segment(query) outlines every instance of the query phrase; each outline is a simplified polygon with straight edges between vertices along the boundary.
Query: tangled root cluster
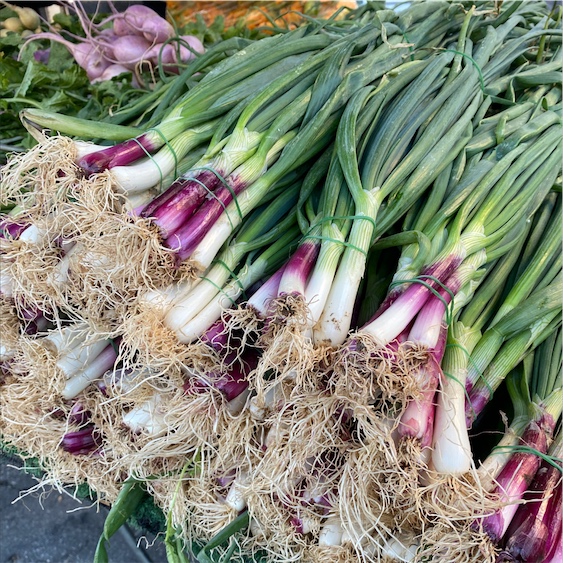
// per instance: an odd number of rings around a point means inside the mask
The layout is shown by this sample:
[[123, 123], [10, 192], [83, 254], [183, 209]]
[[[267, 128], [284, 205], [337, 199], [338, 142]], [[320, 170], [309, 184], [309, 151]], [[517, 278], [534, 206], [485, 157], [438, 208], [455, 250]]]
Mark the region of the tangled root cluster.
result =
[[[490, 512], [496, 505], [474, 474], [448, 479], [434, 475], [419, 441], [397, 438], [397, 422], [410, 400], [421, 397], [420, 367], [428, 361], [429, 351], [407, 342], [382, 348], [368, 335], [355, 332], [341, 348], [315, 345], [310, 335], [311, 313], [302, 296], [284, 295], [270, 302], [267, 318], [248, 306], [238, 305], [224, 312], [218, 347], [203, 338], [184, 345], [164, 321], [172, 299], [163, 288], [181, 282], [192, 288], [201, 272], [195, 261], [179, 269], [152, 222], [135, 214], [108, 171], [85, 178], [75, 165], [75, 145], [63, 137], [52, 137], [3, 169], [3, 198], [22, 207], [31, 229], [27, 237], [1, 238], [0, 258], [12, 283], [1, 285], [0, 310], [3, 331], [0, 364], [0, 430], [3, 442], [27, 457], [37, 458], [45, 473], [43, 482], [58, 487], [87, 484], [101, 502], [114, 502], [128, 477], [144, 481], [147, 490], [186, 546], [207, 541], [247, 513], [249, 524], [218, 549], [233, 560], [266, 554], [269, 561], [340, 562], [388, 561], [392, 558], [391, 544], [410, 550], [418, 562], [434, 556], [441, 561], [493, 561], [495, 550], [471, 524], [477, 516]], [[113, 366], [93, 375], [89, 371], [102, 356], [85, 350], [101, 341], [103, 349], [115, 348]], [[70, 397], [64, 391], [74, 377], [83, 378], [80, 394]], [[77, 450], [68, 444], [80, 434], [90, 439], [90, 445]], [[31, 312], [39, 313], [35, 334], [30, 329]], [[161, 302], [149, 299], [150, 291], [167, 295]], [[238, 384], [242, 390], [232, 399], [227, 391]], [[61, 336], [69, 328], [75, 337], [69, 342]]]

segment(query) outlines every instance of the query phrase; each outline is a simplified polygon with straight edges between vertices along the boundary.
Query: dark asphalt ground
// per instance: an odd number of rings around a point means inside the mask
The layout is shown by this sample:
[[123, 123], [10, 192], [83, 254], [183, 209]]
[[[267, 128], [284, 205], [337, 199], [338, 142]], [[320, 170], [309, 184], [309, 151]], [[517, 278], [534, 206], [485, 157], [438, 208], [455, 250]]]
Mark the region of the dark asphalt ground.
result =
[[[54, 490], [33, 493], [16, 501], [22, 491], [26, 491], [37, 484], [37, 480], [16, 467], [19, 463], [0, 455], [0, 563], [92, 563], [97, 543], [103, 529], [107, 508], [94, 506], [86, 501], [79, 502], [68, 495], [62, 495]], [[166, 563], [164, 544], [157, 539], [151, 547], [146, 548], [146, 541], [141, 539], [144, 534], [125, 526], [111, 539], [108, 547], [109, 563]]]

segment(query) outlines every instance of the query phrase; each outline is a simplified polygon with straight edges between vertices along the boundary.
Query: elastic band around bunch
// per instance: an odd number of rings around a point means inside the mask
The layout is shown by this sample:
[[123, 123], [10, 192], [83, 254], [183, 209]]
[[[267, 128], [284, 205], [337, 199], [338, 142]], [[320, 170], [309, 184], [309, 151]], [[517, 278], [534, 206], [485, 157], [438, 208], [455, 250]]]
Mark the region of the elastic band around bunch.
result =
[[[390, 284], [390, 288], [407, 283], [417, 283], [425, 287], [444, 304], [446, 312], [446, 322], [448, 326], [452, 324], [452, 313], [451, 309], [453, 308], [454, 296], [453, 292], [439, 280], [433, 276], [427, 275], [422, 275], [415, 278], [395, 281]], [[424, 278], [432, 280], [450, 294], [452, 298], [450, 303], [447, 303], [444, 297], [434, 288], [429, 284], [424, 281]]]
[[308, 232], [304, 234], [302, 240], [311, 239], [334, 242], [355, 250], [360, 253], [366, 256], [369, 255], [367, 251], [347, 241], [344, 241], [321, 235], [315, 235], [309, 234], [315, 227], [324, 222], [343, 219], [348, 219], [352, 220], [359, 219], [367, 220], [372, 223], [375, 230], [376, 222], [372, 217], [364, 215], [343, 215], [341, 216], [328, 216], [324, 217], [313, 225]]
[[563, 472], [561, 464], [563, 461], [562, 459], [546, 454], [532, 447], [524, 445], [501, 445], [493, 447], [492, 451], [499, 450], [510, 450], [516, 453], [529, 453], [533, 454], [537, 456], [559, 470]]
[[[491, 396], [495, 392], [491, 385], [484, 376], [484, 373], [479, 370], [477, 365], [475, 361], [472, 357], [468, 350], [463, 346], [459, 344], [449, 343], [446, 344], [446, 348], [457, 348], [463, 351], [466, 355], [468, 359], [468, 363], [472, 365], [476, 369], [478, 376], [478, 380], [482, 380], [486, 388]], [[473, 413], [476, 414], [472, 406], [471, 406]], [[470, 405], [471, 405], [471, 401], [469, 401]]]
[[176, 153], [172, 146], [171, 146], [169, 141], [161, 131], [157, 128], [151, 128], [150, 131], [154, 131], [160, 136], [164, 143], [167, 148], [169, 149], [173, 156], [174, 160], [174, 174], [175, 178], [177, 176], [178, 162], [177, 154]]
[[321, 235], [305, 235], [302, 240], [311, 239], [334, 242], [357, 251], [358, 252], [366, 256], [367, 256], [368, 252], [351, 243], [346, 241], [344, 241]]
[[450, 373], [443, 370], [443, 374], [448, 378], [462, 386], [464, 390], [464, 395], [466, 399], [466, 401], [470, 406], [473, 416], [474, 418], [476, 415], [475, 411], [473, 408], [470, 398], [469, 394], [465, 386], [461, 382], [461, 381]]
[[474, 58], [467, 54], [453, 49], [438, 49], [444, 52], [449, 52], [460, 55], [465, 58], [466, 58], [474, 65], [477, 70], [479, 78], [481, 89], [484, 95], [488, 95], [485, 89], [485, 83], [483, 74], [482, 70]]
[[206, 281], [216, 288], [219, 293], [226, 297], [230, 300], [232, 305], [235, 305], [236, 301], [225, 292], [224, 288], [221, 287], [208, 277], [201, 277], [201, 281]]
[[[237, 196], [233, 189], [225, 178], [218, 171], [213, 168], [206, 166], [194, 168], [190, 170], [201, 170], [208, 171], [214, 174], [220, 181], [224, 186], [230, 193], [237, 209], [237, 211], [241, 220], [244, 218], [242, 211], [239, 205]], [[206, 186], [204, 186], [211, 195], [214, 195]], [[226, 206], [221, 202], [220, 202], [225, 210]], [[214, 197], [218, 199], [215, 195]]]
[[213, 263], [216, 263], [224, 267], [233, 279], [239, 286], [242, 292], [242, 297], [246, 300], [247, 297], [245, 292], [245, 288], [243, 284], [238, 277], [234, 272], [223, 260], [218, 259], [213, 261]]
[[141, 148], [146, 155], [155, 165], [159, 171], [160, 181], [160, 186], [162, 186], [163, 182], [163, 175], [162, 171], [160, 167], [154, 158], [152, 154], [147, 151], [147, 150], [137, 138], [133, 138], [132, 140], [136, 142]]

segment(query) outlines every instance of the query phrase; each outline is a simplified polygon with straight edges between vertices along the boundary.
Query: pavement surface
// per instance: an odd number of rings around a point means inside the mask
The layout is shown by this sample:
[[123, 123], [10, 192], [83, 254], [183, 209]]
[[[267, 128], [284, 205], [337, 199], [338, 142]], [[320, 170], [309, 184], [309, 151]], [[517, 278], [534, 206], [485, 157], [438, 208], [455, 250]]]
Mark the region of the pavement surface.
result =
[[[22, 498], [20, 494], [37, 485], [37, 480], [22, 470], [18, 462], [0, 455], [0, 563], [91, 563], [101, 534], [108, 508], [94, 506], [88, 501], [77, 501], [70, 496], [54, 490], [37, 491]], [[110, 563], [167, 563], [163, 542], [151, 536], [144, 538], [144, 534], [124, 525], [117, 534], [111, 538], [107, 549]]]

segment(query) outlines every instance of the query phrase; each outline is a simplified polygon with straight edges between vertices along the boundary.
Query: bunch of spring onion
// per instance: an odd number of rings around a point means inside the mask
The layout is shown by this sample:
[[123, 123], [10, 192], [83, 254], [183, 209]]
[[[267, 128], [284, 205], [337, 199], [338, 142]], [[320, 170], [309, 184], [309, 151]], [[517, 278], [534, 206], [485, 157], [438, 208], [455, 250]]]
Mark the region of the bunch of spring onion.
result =
[[[486, 510], [474, 520], [470, 528], [462, 530], [458, 527], [453, 533], [457, 538], [462, 537], [464, 548], [468, 553], [488, 553], [491, 561], [495, 561], [500, 548], [507, 547], [500, 560], [535, 560], [540, 551], [535, 552], [531, 559], [527, 559], [526, 550], [532, 546], [545, 552], [543, 558], [556, 549], [557, 541], [554, 537], [560, 524], [556, 510], [552, 511], [553, 528], [544, 521], [544, 513], [534, 511], [539, 505], [533, 501], [535, 487], [532, 483], [536, 474], [540, 480], [545, 469], [540, 469], [544, 460], [554, 468], [556, 476], [551, 478], [552, 486], [547, 492], [546, 500], [557, 494], [557, 483], [560, 479], [560, 470], [557, 466], [558, 459], [547, 455], [561, 418], [561, 384], [558, 380], [561, 362], [559, 343], [561, 337], [560, 328], [541, 344], [536, 351], [526, 356], [521, 364], [511, 372], [506, 381], [513, 405], [513, 411], [510, 423], [499, 441], [478, 468], [479, 476], [490, 497], [496, 504], [494, 510]], [[453, 548], [453, 536], [443, 535], [441, 541], [452, 546], [449, 556], [454, 557], [459, 548]], [[554, 440], [552, 454], [559, 447]], [[535, 537], [535, 533], [547, 535]]]
[[[176, 261], [181, 261], [207, 240], [215, 249], [205, 253], [203, 266], [196, 262], [196, 270], [205, 269], [224, 240], [242, 217], [258, 204], [267, 189], [271, 189], [280, 178], [301, 163], [295, 156], [305, 159], [308, 154], [301, 149], [318, 135], [319, 123], [321, 138], [327, 138], [335, 119], [324, 121], [349, 94], [350, 87], [388, 70], [400, 60], [400, 50], [392, 51], [384, 43], [380, 49], [389, 52], [386, 59], [377, 51], [368, 56], [377, 69], [373, 76], [368, 75], [368, 68], [354, 69], [360, 62], [353, 64], [331, 100], [326, 84], [334, 88], [341, 79], [337, 63], [332, 62], [325, 70], [319, 85], [311, 89], [316, 70], [338, 46], [341, 53], [339, 60], [345, 61], [351, 48], [357, 49], [382, 33], [368, 28], [355, 32], [353, 39], [346, 38], [336, 43], [295, 67], [304, 56], [287, 57], [278, 64], [279, 54], [272, 54], [273, 63], [261, 73], [260, 69], [269, 59], [260, 57], [260, 65], [250, 78], [211, 105], [211, 117], [226, 110], [270, 76], [283, 75], [257, 94], [243, 111], [239, 103], [215, 126], [214, 136], [203, 158], [188, 173], [154, 201], [139, 209], [141, 226], [145, 224], [145, 215], [166, 236], [163, 247], [154, 242], [147, 250], [145, 240], [141, 241], [142, 263], [158, 261], [153, 255], [164, 248], [165, 280], [176, 274], [165, 265], [172, 249]], [[81, 235], [80, 246], [72, 251], [71, 266], [63, 266], [63, 270], [77, 271], [78, 287], [74, 292], [89, 295], [94, 291], [93, 307], [97, 309], [105, 290], [111, 290], [105, 280], [107, 271], [112, 271], [111, 287], [115, 290], [106, 298], [112, 307], [131, 293], [121, 289], [120, 278], [131, 288], [131, 279], [139, 277], [144, 285], [159, 286], [159, 282], [138, 267], [134, 259], [134, 243], [120, 220], [117, 224], [117, 231], [98, 219], [106, 201], [102, 200], [102, 206], [83, 205], [87, 209], [100, 209], [91, 220], [93, 224]], [[154, 175], [147, 174], [147, 187], [154, 184], [178, 157], [174, 134], [176, 130], [172, 129], [165, 151], [166, 166], [150, 155], [141, 166], [153, 167]], [[245, 210], [238, 192], [255, 179], [288, 141], [292, 149], [277, 166], [273, 166], [270, 178], [263, 176], [254, 188], [256, 195]], [[321, 106], [328, 97], [327, 107], [313, 118], [297, 144], [291, 141], [296, 132], [290, 129], [312, 113], [311, 107]], [[203, 132], [190, 130], [178, 136], [183, 143], [182, 150], [187, 150], [185, 140], [201, 142], [210, 127], [202, 126]], [[210, 72], [202, 81], [201, 103], [210, 104], [207, 88], [220, 78]], [[149, 138], [145, 135], [139, 140], [111, 150], [117, 154], [122, 150], [126, 161], [134, 158], [126, 147], [137, 147]], [[217, 239], [205, 230], [221, 216], [223, 221], [222, 238]], [[312, 47], [305, 47], [305, 39], [296, 38], [296, 52], [312, 48], [320, 41], [315, 35], [307, 38]], [[178, 125], [176, 114], [166, 117], [157, 130], [163, 136], [169, 123]], [[179, 105], [195, 111], [194, 100], [189, 96]], [[114, 257], [108, 250], [108, 245], [115, 249], [120, 239], [127, 248], [121, 253], [119, 242]], [[275, 114], [287, 105], [293, 110], [275, 119]], [[68, 218], [72, 224], [88, 224], [87, 220]], [[238, 115], [238, 119], [230, 135], [223, 136]], [[119, 172], [118, 159], [107, 164]], [[233, 199], [234, 210], [221, 211]], [[240, 79], [240, 64], [232, 63], [232, 71], [237, 70]], [[108, 177], [101, 173], [99, 181], [108, 184]], [[80, 162], [85, 167], [84, 161], [95, 157], [87, 154]], [[136, 173], [135, 166], [128, 167], [128, 172]], [[275, 103], [268, 103], [274, 95], [278, 96]], [[150, 230], [143, 238], [151, 240]], [[204, 199], [211, 190], [214, 197]], [[284, 66], [293, 70], [284, 74]]]
[[3, 370], [1, 401], [2, 415], [1, 429], [3, 438], [7, 440], [25, 456], [35, 458], [47, 472], [44, 481], [59, 489], [66, 484], [78, 485], [87, 481], [100, 492], [100, 500], [112, 501], [117, 497], [120, 466], [102, 432], [97, 417], [100, 410], [99, 403], [103, 397], [97, 387], [79, 392], [73, 386], [85, 387], [84, 383], [97, 369], [96, 378], [113, 367], [115, 353], [112, 346], [107, 350], [108, 341], [97, 341], [85, 347], [83, 338], [89, 332], [83, 327], [74, 326], [64, 330], [53, 329], [40, 335], [22, 335], [16, 353], [10, 360], [9, 369]]
[[[39, 208], [37, 213], [41, 218], [54, 213], [73, 228], [70, 238], [80, 245], [72, 250], [72, 264], [61, 264], [62, 274], [56, 276], [64, 288], [68, 270], [75, 271], [75, 278], [65, 285], [77, 285], [74, 298], [80, 303], [81, 295], [92, 302], [89, 312], [93, 314], [98, 309], [102, 292], [115, 288], [109, 298], [112, 305], [123, 299], [123, 292], [119, 292], [119, 279], [138, 275], [138, 267], [123, 234], [119, 233], [126, 246], [126, 258], [118, 252], [114, 261], [124, 258], [129, 267], [111, 267], [115, 252], [107, 253], [108, 243], [115, 249], [116, 234], [101, 217], [105, 215], [110, 222], [113, 213], [123, 207], [121, 197], [112, 195], [115, 181], [126, 194], [132, 191], [143, 192], [161, 184], [168, 173], [175, 173], [185, 152], [190, 154], [198, 144], [209, 140], [213, 133], [221, 137], [220, 131], [229, 127], [231, 118], [229, 114], [218, 124], [212, 116], [223, 114], [234, 106], [241, 110], [239, 102], [266, 85], [275, 77], [293, 67], [308, 54], [303, 41], [297, 39], [296, 51], [305, 50], [307, 54], [286, 57], [274, 56], [260, 60], [267, 69], [259, 73], [261, 67], [247, 80], [232, 88], [225, 95], [217, 95], [216, 109], [210, 110], [212, 114], [200, 128], [196, 123], [192, 128], [181, 126], [176, 137], [169, 140], [159, 155], [146, 155], [135, 167], [122, 167], [126, 176], [144, 180], [136, 187], [117, 173], [97, 175], [97, 181], [87, 180], [89, 190], [84, 188], [84, 182], [76, 180], [77, 170], [75, 162], [53, 162], [57, 143], [52, 141], [37, 147], [24, 162], [13, 162], [13, 170], [8, 170], [5, 177], [5, 186], [14, 178], [24, 191], [22, 205], [26, 210]], [[206, 173], [216, 179], [222, 168], [219, 161], [224, 160], [229, 167], [237, 164], [236, 145], [235, 140], [229, 148], [219, 147], [219, 154], [215, 159], [211, 156], [198, 159], [199, 173], [204, 173], [211, 160], [216, 166]], [[208, 193], [200, 183], [179, 179], [171, 189], [176, 192], [184, 186], [188, 192], [194, 185], [200, 188], [199, 198], [200, 204]], [[227, 85], [243, 78], [235, 57], [230, 74], [224, 71], [220, 76]], [[282, 104], [262, 113], [262, 121], [256, 124], [257, 128], [267, 127], [275, 115], [289, 100], [285, 99]], [[202, 93], [203, 103], [212, 105], [213, 99], [205, 89]], [[54, 246], [54, 234], [46, 233], [46, 246]], [[110, 287], [107, 286], [107, 271], [114, 269]], [[160, 134], [165, 126], [161, 124], [157, 136], [163, 144]], [[252, 170], [252, 175], [260, 172], [259, 165]], [[176, 123], [178, 118], [171, 117], [166, 122]], [[213, 92], [223, 92], [223, 87], [217, 86]], [[234, 162], [229, 156], [234, 145]], [[193, 100], [189, 99], [185, 102], [191, 109]], [[198, 107], [194, 105], [193, 109], [199, 117]], [[27, 190], [27, 185], [33, 185], [35, 189]], [[131, 211], [125, 211], [127, 217], [131, 217]], [[38, 175], [42, 184], [35, 183]], [[195, 164], [192, 158], [189, 170]], [[138, 204], [124, 206], [130, 209]], [[36, 163], [37, 158], [42, 159], [42, 163]], [[212, 200], [216, 205], [221, 200]], [[96, 294], [90, 299], [92, 290]], [[320, 42], [313, 36], [313, 42]], [[64, 202], [56, 203], [62, 197]], [[73, 202], [66, 206], [69, 199]]]
[[[207, 74], [155, 129], [132, 141], [88, 155], [79, 161], [79, 165], [88, 172], [125, 165], [154, 151], [189, 127], [223, 115], [202, 161], [163, 194], [141, 210], [137, 222], [127, 215], [111, 227], [102, 222], [88, 240], [88, 253], [97, 255], [103, 264], [100, 279], [108, 269], [114, 271], [113, 285], [120, 291], [120, 277], [125, 278], [125, 288], [134, 293], [139, 286], [157, 286], [173, 280], [178, 271], [174, 265], [193, 272], [204, 271], [244, 216], [257, 206], [270, 189], [284, 176], [311, 158], [329, 142], [343, 106], [354, 91], [400, 64], [408, 48], [400, 46], [398, 28], [391, 23], [382, 28], [369, 25], [357, 30], [351, 30], [334, 42], [314, 29], [306, 36], [301, 28], [284, 36], [284, 50], [279, 50], [279, 37], [263, 40], [244, 51], [244, 61], [235, 55]], [[417, 27], [414, 40], [427, 45], [446, 28], [437, 12]], [[368, 46], [373, 42], [380, 45], [373, 51]], [[274, 74], [278, 77], [268, 82], [263, 81]], [[137, 255], [144, 267], [137, 268]], [[381, 39], [385, 32], [388, 40], [385, 44]], [[136, 277], [140, 280], [136, 285], [130, 281]]]
[[523, 497], [524, 504], [519, 506], [510, 523], [502, 539], [503, 549], [499, 556], [499, 561], [516, 561], [531, 562], [539, 559], [548, 562], [557, 561], [557, 552], [560, 548], [561, 526], [561, 494], [562, 484], [561, 477], [562, 469], [559, 461], [563, 454], [560, 429], [548, 451], [550, 458], [543, 459], [539, 468], [536, 472], [533, 480]]
[[[3, 202], [7, 204], [20, 201], [22, 212], [38, 220], [49, 217], [54, 211], [71, 226], [71, 243], [88, 229], [88, 218], [98, 225], [100, 215], [124, 207], [128, 209], [135, 208], [144, 203], [151, 190], [160, 191], [170, 185], [167, 176], [171, 174], [175, 176], [192, 167], [199, 159], [195, 148], [211, 138], [216, 123], [210, 118], [204, 124], [184, 130], [180, 129], [178, 138], [166, 140], [166, 150], [154, 156], [143, 151], [139, 169], [120, 172], [108, 184], [108, 178], [101, 178], [97, 190], [92, 182], [88, 184], [92, 189], [80, 189], [85, 186], [77, 178], [78, 170], [74, 161], [97, 149], [91, 145], [87, 147], [68, 138], [58, 137], [43, 141], [21, 160], [15, 158], [3, 171]], [[121, 140], [129, 138], [136, 133], [136, 128], [87, 123], [83, 120], [30, 111], [22, 117], [32, 130], [38, 127], [47, 127], [86, 139], [99, 138], [111, 140]], [[245, 41], [229, 41], [218, 46], [196, 60], [163, 96], [153, 112], [152, 120], [161, 114], [188, 77], [208, 70], [234, 51], [248, 45]], [[263, 73], [250, 84], [246, 84], [241, 88], [233, 88], [226, 99], [219, 100], [217, 114], [222, 113], [257, 89], [261, 80], [266, 83], [281, 72], [295, 65], [295, 58], [287, 57], [274, 70], [274, 74]], [[47, 234], [44, 246], [52, 250], [58, 246], [53, 238], [61, 238], [59, 233]], [[118, 192], [128, 194], [124, 203], [122, 196], [104, 198], [100, 191], [112, 193], [117, 188]], [[127, 177], [130, 172], [143, 181], [133, 187]], [[63, 203], [77, 202], [83, 206], [66, 205], [62, 211], [58, 208], [62, 197]], [[65, 281], [68, 264], [60, 266], [64, 273], [54, 276]], [[75, 293], [87, 293], [93, 284], [79, 287]], [[23, 266], [18, 273], [18, 278], [26, 272]], [[21, 288], [21, 292], [32, 291], [28, 288]], [[36, 264], [33, 271], [42, 270]], [[150, 127], [150, 120], [143, 126]], [[92, 192], [100, 196], [95, 199]]]
[[[284, 326], [293, 333], [289, 336], [290, 344], [299, 354], [312, 340], [317, 346], [342, 344], [352, 322], [352, 308], [365, 267], [365, 257], [373, 235], [377, 235], [380, 221], [388, 229], [414, 202], [415, 194], [420, 194], [457, 155], [467, 141], [467, 129], [479, 103], [478, 74], [473, 64], [464, 65], [463, 52], [456, 55], [446, 48], [447, 53], [421, 61], [405, 63], [376, 88], [367, 87], [357, 93], [347, 106], [339, 125], [329, 178], [317, 209], [302, 197], [307, 216], [302, 212], [302, 230], [308, 233], [309, 238], [295, 256], [296, 265], [281, 280], [273, 310], [266, 315], [265, 326]], [[273, 358], [265, 366], [265, 370], [289, 360], [281, 345], [279, 351], [269, 350]], [[391, 146], [392, 128], [403, 129], [405, 143]], [[457, 48], [464, 49], [466, 31], [471, 19], [471, 11], [466, 17]], [[425, 108], [425, 96], [436, 88], [437, 84], [443, 85], [440, 94]], [[358, 171], [349, 155], [354, 153], [354, 146], [360, 150], [362, 168]], [[304, 303], [309, 306], [292, 320], [291, 308], [303, 309]], [[501, 32], [497, 44], [491, 39], [491, 52], [499, 48], [503, 36]], [[444, 138], [439, 138], [456, 118], [456, 123]], [[413, 109], [422, 104], [424, 108], [411, 119]], [[342, 193], [341, 184], [347, 183], [350, 196]], [[416, 138], [419, 143], [409, 148], [407, 139]], [[411, 183], [407, 188], [401, 184], [409, 173]], [[509, 33], [510, 27], [517, 23], [511, 20], [502, 33]], [[393, 94], [400, 89], [402, 94], [396, 101]], [[386, 198], [394, 202], [395, 206], [386, 206]], [[502, 65], [511, 61], [503, 55]], [[277, 334], [269, 338], [276, 341], [281, 337]], [[489, 55], [480, 52], [484, 62]], [[289, 372], [294, 373], [296, 367], [290, 365]], [[288, 328], [293, 322], [298, 330]], [[361, 186], [376, 186], [373, 190]], [[516, 57], [517, 46], [512, 46]], [[351, 196], [353, 203], [345, 200]], [[381, 217], [376, 216], [381, 207]]]
[[[545, 340], [553, 348], [553, 338], [557, 338], [557, 332], [553, 332], [560, 323], [560, 279], [557, 288], [543, 286], [545, 276], [549, 285], [554, 275], [561, 276], [555, 246], [549, 251], [554, 238], [560, 238], [559, 196], [554, 193], [553, 198], [548, 198], [536, 215], [525, 241], [517, 242], [509, 253], [497, 262], [449, 330], [448, 340], [442, 365], [443, 374], [440, 380], [440, 391], [437, 396], [433, 424], [432, 456], [429, 465], [438, 475], [464, 475], [474, 464], [468, 433], [465, 429], [466, 413], [473, 414], [468, 418], [469, 426], [474, 418], [470, 395], [465, 388], [467, 375], [483, 368], [479, 373], [480, 383], [488, 389], [488, 398], [510, 371], [525, 358], [530, 358], [529, 352]], [[517, 413], [509, 431], [505, 435], [496, 451], [479, 467], [477, 475], [481, 493], [474, 498], [473, 513], [496, 511], [494, 504], [499, 488], [516, 481], [507, 469], [503, 477], [505, 485], [497, 485], [502, 465], [527, 424], [544, 429], [550, 435], [560, 413], [561, 388], [551, 374], [558, 369], [556, 364], [551, 370], [546, 370], [544, 383], [551, 382], [537, 397], [535, 410], [530, 410], [530, 401], [518, 400], [518, 395], [512, 386]], [[487, 535], [480, 534], [465, 539], [468, 554], [472, 552], [470, 544], [491, 554], [495, 551]], [[498, 334], [503, 341], [501, 324], [504, 317], [507, 326], [514, 321], [515, 336], [495, 346], [493, 335]], [[488, 342], [491, 353], [485, 363], [483, 354]], [[548, 295], [554, 288], [557, 293], [550, 306]], [[539, 295], [535, 296], [531, 289], [538, 283]], [[501, 500], [501, 507], [506, 501], [509, 507], [512, 501], [507, 497]], [[482, 333], [481, 328], [487, 324], [491, 327]], [[516, 306], [516, 295], [520, 296], [521, 303]], [[463, 522], [458, 511], [458, 526]], [[539, 436], [538, 444], [544, 443]], [[450, 552], [447, 557], [456, 557]]]
[[[460, 344], [460, 334], [454, 323], [443, 362], [439, 358], [434, 362], [435, 380], [422, 400], [411, 402], [404, 411], [397, 429], [397, 434], [404, 439], [410, 437], [419, 440], [428, 455], [432, 450], [432, 463], [440, 474], [460, 475], [468, 471], [473, 464], [465, 424], [465, 399], [464, 380], [468, 357], [464, 355], [469, 353], [464, 346], [469, 346], [469, 342], [465, 340]], [[533, 264], [514, 291], [519, 292], [521, 300], [528, 295], [517, 287], [529, 285], [546, 276], [546, 283], [550, 282], [558, 273], [557, 259], [554, 251], [557, 246], [556, 240], [560, 232], [559, 214], [555, 212], [552, 217], [551, 228], [542, 241], [542, 246], [536, 249], [531, 242], [528, 251], [528, 256], [535, 251]], [[521, 313], [520, 320], [526, 319], [526, 325], [535, 323], [535, 318], [540, 319], [537, 326], [540, 331], [535, 338], [530, 339], [529, 346], [537, 345], [541, 340], [540, 333], [544, 335], [549, 334], [549, 323], [552, 318], [555, 323], [560, 315], [560, 287], [556, 283], [546, 291], [544, 285], [540, 290], [541, 296], [531, 300], [528, 313]], [[519, 256], [519, 248], [504, 260], [505, 264], [485, 279], [489, 287], [498, 290], [511, 267]], [[438, 322], [432, 321], [429, 326], [434, 327], [438, 338], [442, 338], [445, 327], [442, 320], [450, 295], [444, 290], [441, 295], [436, 291], [435, 304]], [[456, 185], [465, 190], [467, 185], [473, 183], [472, 187], [492, 168], [495, 161], [494, 156], [489, 163], [485, 162], [481, 172], [468, 167], [466, 177]], [[482, 271], [476, 276], [472, 273], [475, 265], [468, 261], [466, 273], [473, 277], [473, 284], [468, 284], [463, 293], [457, 292], [456, 308], [461, 307], [474, 292], [476, 284], [483, 275]], [[393, 464], [398, 474], [414, 483], [415, 490], [418, 476], [401, 469], [396, 460]], [[421, 229], [424, 216], [424, 211], [428, 212], [437, 203], [430, 201], [420, 210], [419, 223]], [[386, 483], [390, 483], [390, 476], [394, 471], [392, 467], [384, 467], [381, 477]], [[508, 251], [507, 247], [501, 250], [488, 265], [489, 269]], [[440, 185], [446, 190], [449, 175], [452, 171], [448, 170], [446, 175], [438, 183], [437, 189]], [[417, 458], [413, 460], [407, 458], [408, 463], [414, 463], [417, 471], [421, 471], [424, 467]], [[520, 360], [525, 348], [513, 358], [508, 370]], [[441, 389], [437, 396], [438, 408], [434, 405], [436, 387], [440, 381]], [[387, 358], [388, 362], [395, 362], [392, 347], [388, 352]], [[498, 362], [491, 362], [491, 366], [498, 370], [505, 368]], [[508, 300], [506, 306], [500, 311], [499, 316], [504, 315], [512, 300]], [[477, 310], [477, 301], [469, 301], [468, 309], [475, 303], [472, 309]], [[519, 311], [515, 311], [513, 317], [506, 320], [507, 324], [513, 322]], [[548, 210], [553, 208], [556, 200], [544, 205]], [[401, 496], [395, 487], [396, 501], [400, 502]], [[444, 213], [436, 216], [440, 222], [444, 221]], [[471, 518], [473, 513], [465, 511], [465, 519]], [[535, 232], [536, 242], [537, 238], [545, 224]], [[486, 296], [479, 303], [491, 303]], [[377, 516], [371, 515], [364, 520], [371, 521]], [[427, 335], [432, 333], [426, 329], [420, 333]], [[406, 496], [414, 496], [414, 492], [409, 490]], [[412, 267], [412, 262], [405, 261], [408, 267]], [[386, 488], [381, 483], [376, 489]], [[441, 354], [446, 343], [442, 341]], [[359, 417], [359, 410], [356, 406], [355, 413]], [[461, 268], [457, 271], [461, 274], [465, 271]], [[426, 217], [432, 217], [432, 213], [427, 213]], [[438, 188], [434, 197], [438, 198]], [[478, 504], [483, 502], [477, 497]], [[557, 173], [557, 167], [551, 171]], [[456, 200], [452, 197], [449, 203]], [[354, 496], [348, 495], [347, 500]], [[427, 456], [425, 464], [429, 461]], [[548, 188], [552, 185], [548, 182]]]
[[[383, 372], [377, 383], [388, 391], [390, 387], [385, 378], [398, 379], [391, 389], [406, 389], [407, 394], [426, 389], [427, 385], [436, 389], [437, 379], [430, 377], [432, 370], [430, 360], [427, 369], [416, 357], [423, 350], [440, 352], [441, 329], [446, 307], [467, 286], [479, 278], [482, 267], [501, 257], [510, 250], [513, 241], [524, 234], [526, 222], [541, 204], [560, 172], [558, 163], [559, 150], [555, 125], [541, 133], [530, 144], [521, 144], [501, 158], [481, 179], [462, 203], [456, 214], [450, 216], [447, 210], [450, 201], [446, 200], [432, 222], [425, 229], [431, 241], [431, 251], [416, 278], [404, 278], [400, 289], [392, 290], [373, 318], [354, 335], [348, 347], [357, 347], [360, 336], [374, 343], [352, 356], [355, 362], [381, 361]], [[393, 373], [393, 359], [389, 370], [386, 358], [395, 356], [397, 364], [408, 364], [410, 353], [414, 358], [408, 374]], [[492, 162], [497, 161], [495, 154], [503, 155], [504, 147], [500, 145], [490, 157]], [[466, 175], [470, 177], [474, 170], [467, 168]], [[462, 179], [458, 186], [463, 188], [465, 183]], [[405, 340], [406, 344], [392, 345]], [[433, 363], [439, 365], [439, 356]], [[520, 207], [513, 208], [517, 200]]]

